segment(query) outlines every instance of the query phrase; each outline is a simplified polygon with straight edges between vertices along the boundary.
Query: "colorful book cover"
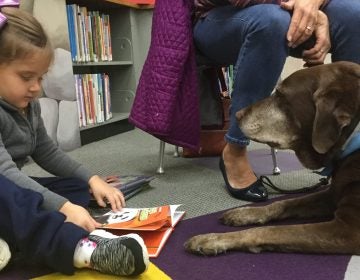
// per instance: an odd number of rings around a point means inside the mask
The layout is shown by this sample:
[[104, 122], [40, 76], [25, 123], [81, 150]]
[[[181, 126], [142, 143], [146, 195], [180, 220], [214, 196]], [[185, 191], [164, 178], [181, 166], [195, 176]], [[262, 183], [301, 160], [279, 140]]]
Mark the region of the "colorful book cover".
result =
[[185, 211], [178, 211], [177, 208], [181, 205], [166, 205], [162, 206], [147, 208], [124, 208], [120, 211], [115, 212], [111, 211], [98, 216], [94, 216], [95, 220], [102, 224], [101, 228], [108, 230], [117, 235], [122, 235], [130, 233], [137, 233], [143, 238], [150, 257], [157, 257], [177, 224], [183, 217], [185, 215]]

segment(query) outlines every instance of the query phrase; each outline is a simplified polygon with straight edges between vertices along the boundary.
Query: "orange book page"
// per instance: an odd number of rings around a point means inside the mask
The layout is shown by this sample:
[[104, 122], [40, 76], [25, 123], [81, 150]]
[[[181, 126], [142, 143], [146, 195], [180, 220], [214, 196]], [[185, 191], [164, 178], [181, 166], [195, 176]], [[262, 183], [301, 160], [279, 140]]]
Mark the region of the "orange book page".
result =
[[[175, 211], [179, 205], [169, 205], [167, 208], [169, 212], [164, 225], [164, 221], [157, 222], [137, 228], [129, 228], [121, 229], [112, 227], [107, 229], [114, 234], [119, 236], [131, 233], [129, 232], [139, 234], [143, 238], [148, 251], [150, 257], [157, 257], [174, 229], [174, 227], [182, 218], [186, 213], [183, 211]], [[156, 224], [159, 229], [154, 230]], [[173, 217], [172, 222], [170, 217]]]
[[[140, 235], [143, 239], [148, 251], [149, 257], [153, 258], [158, 256], [172, 232], [174, 228], [164, 228], [159, 230], [153, 231], [132, 231], [132, 233], [135, 233]], [[118, 236], [124, 235], [129, 233], [128, 231], [124, 230], [110, 230], [112, 233]]]
[[171, 206], [167, 205], [158, 207], [137, 209], [125, 208], [121, 211], [115, 212], [109, 212], [101, 216], [95, 218], [98, 222], [102, 224], [102, 228], [113, 229], [122, 229], [145, 230], [155, 230], [167, 225], [171, 225], [170, 207]]

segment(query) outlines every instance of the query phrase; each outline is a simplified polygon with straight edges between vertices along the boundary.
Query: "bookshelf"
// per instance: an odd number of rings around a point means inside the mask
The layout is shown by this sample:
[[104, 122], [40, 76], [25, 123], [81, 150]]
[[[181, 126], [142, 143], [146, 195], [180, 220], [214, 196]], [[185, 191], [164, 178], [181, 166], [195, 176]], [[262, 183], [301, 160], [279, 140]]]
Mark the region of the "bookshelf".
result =
[[[73, 74], [86, 74], [105, 73], [109, 76], [112, 114], [112, 118], [104, 122], [84, 126], [80, 128], [80, 136], [82, 145], [95, 141], [133, 129], [132, 125], [128, 123], [128, 117], [135, 95], [136, 88], [147, 52], [150, 42], [153, 0], [113, 0], [34, 0], [34, 10], [37, 6], [36, 16], [47, 30], [51, 40], [56, 47], [60, 47], [70, 51], [70, 41], [68, 29], [68, 22], [67, 18], [66, 5], [75, 4], [86, 8], [90, 11], [98, 11], [104, 14], [108, 14], [110, 18], [112, 53], [112, 61], [84, 62], [73, 62], [72, 67]], [[73, 86], [75, 91], [75, 85], [70, 84], [67, 86]]]

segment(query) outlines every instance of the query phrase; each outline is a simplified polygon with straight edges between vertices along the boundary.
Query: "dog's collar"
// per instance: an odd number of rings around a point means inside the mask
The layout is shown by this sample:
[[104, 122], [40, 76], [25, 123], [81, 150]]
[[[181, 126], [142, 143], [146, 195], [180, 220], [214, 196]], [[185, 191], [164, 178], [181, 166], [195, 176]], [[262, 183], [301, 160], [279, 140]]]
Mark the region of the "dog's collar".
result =
[[330, 164], [326, 166], [320, 171], [315, 173], [321, 174], [320, 175], [328, 177], [332, 174], [334, 166], [333, 165], [335, 162], [345, 158], [354, 152], [358, 150], [360, 150], [360, 121], [357, 126], [352, 133], [348, 138], [344, 144], [342, 148], [338, 154]]

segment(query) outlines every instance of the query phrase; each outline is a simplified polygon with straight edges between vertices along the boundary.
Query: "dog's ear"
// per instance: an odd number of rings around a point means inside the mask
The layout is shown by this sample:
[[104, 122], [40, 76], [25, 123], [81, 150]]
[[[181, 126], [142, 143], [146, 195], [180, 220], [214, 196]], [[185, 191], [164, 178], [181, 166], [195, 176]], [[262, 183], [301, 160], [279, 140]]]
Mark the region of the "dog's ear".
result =
[[[314, 118], [312, 137], [312, 146], [318, 153], [323, 154], [327, 152], [332, 148], [339, 138], [342, 132], [343, 128], [349, 125], [355, 112], [353, 106], [349, 105], [349, 100], [344, 99], [344, 92], [341, 92], [339, 88], [333, 87], [335, 88], [319, 89], [314, 93], [314, 100], [316, 109], [315, 120]], [[339, 102], [340, 98], [342, 102]]]

